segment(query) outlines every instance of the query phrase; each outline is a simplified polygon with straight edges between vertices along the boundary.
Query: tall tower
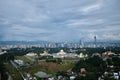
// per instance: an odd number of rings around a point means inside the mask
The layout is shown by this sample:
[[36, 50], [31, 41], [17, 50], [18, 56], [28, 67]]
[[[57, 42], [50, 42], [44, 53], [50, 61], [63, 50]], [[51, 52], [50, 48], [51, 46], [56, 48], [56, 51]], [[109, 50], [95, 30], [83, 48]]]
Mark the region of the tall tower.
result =
[[96, 41], [97, 39], [95, 35], [94, 38], [94, 47], [96, 47], [97, 46]]
[[83, 41], [79, 40], [79, 44], [81, 47], [82, 43], [82, 42]]

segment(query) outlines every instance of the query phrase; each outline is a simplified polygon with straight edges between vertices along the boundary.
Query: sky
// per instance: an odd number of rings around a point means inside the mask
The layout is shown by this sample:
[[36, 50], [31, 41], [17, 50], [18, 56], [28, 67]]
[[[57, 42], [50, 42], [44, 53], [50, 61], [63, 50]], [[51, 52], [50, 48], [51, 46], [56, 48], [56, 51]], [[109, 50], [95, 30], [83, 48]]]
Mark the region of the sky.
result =
[[51, 41], [65, 41], [84, 40], [93, 40], [95, 35], [96, 36], [98, 40], [120, 40], [120, 0], [0, 0], [0, 40], [3, 41], [36, 41], [40, 40]]

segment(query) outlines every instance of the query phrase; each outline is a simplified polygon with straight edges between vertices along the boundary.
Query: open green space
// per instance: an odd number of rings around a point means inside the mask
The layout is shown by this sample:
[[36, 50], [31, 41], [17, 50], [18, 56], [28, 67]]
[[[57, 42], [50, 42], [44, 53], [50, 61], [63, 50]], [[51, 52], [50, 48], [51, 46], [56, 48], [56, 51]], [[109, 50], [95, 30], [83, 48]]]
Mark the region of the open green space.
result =
[[22, 61], [26, 62], [30, 64], [33, 64], [34, 62], [33, 61], [29, 59], [24, 56], [15, 56], [15, 59], [24, 60]]
[[43, 71], [49, 74], [52, 74], [54, 76], [57, 72], [62, 71], [69, 71], [73, 68], [74, 64], [75, 63], [64, 63], [64, 62], [59, 64], [57, 63], [50, 62], [46, 62], [42, 61], [44, 62], [40, 62], [36, 65], [35, 65], [28, 67], [23, 67], [23, 70], [30, 73], [34, 75], [34, 73], [38, 72], [39, 71]]

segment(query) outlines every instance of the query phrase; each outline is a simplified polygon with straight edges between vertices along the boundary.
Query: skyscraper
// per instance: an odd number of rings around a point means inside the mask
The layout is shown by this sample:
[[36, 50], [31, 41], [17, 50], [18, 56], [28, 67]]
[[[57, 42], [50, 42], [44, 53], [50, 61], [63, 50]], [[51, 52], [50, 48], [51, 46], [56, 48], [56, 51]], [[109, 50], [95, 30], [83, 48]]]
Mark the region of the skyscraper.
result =
[[95, 35], [94, 38], [94, 47], [96, 47], [97, 46], [96, 41], [97, 39]]

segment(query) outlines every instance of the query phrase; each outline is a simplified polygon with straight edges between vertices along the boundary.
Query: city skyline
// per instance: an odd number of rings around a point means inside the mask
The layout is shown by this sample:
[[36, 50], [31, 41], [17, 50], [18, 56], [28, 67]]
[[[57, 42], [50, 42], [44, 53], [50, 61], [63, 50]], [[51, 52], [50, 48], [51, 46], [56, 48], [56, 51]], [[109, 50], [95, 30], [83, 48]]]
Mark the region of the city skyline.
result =
[[48, 41], [61, 41], [88, 40], [94, 40], [94, 36], [96, 36], [97, 40], [108, 40], [106, 41], [113, 40], [120, 40], [120, 4], [119, 6], [120, 1], [118, 0], [75, 0], [77, 1], [69, 0], [59, 0], [61, 1], [55, 0], [18, 0], [0, 0], [0, 29], [0, 41], [37, 41], [41, 40]]

